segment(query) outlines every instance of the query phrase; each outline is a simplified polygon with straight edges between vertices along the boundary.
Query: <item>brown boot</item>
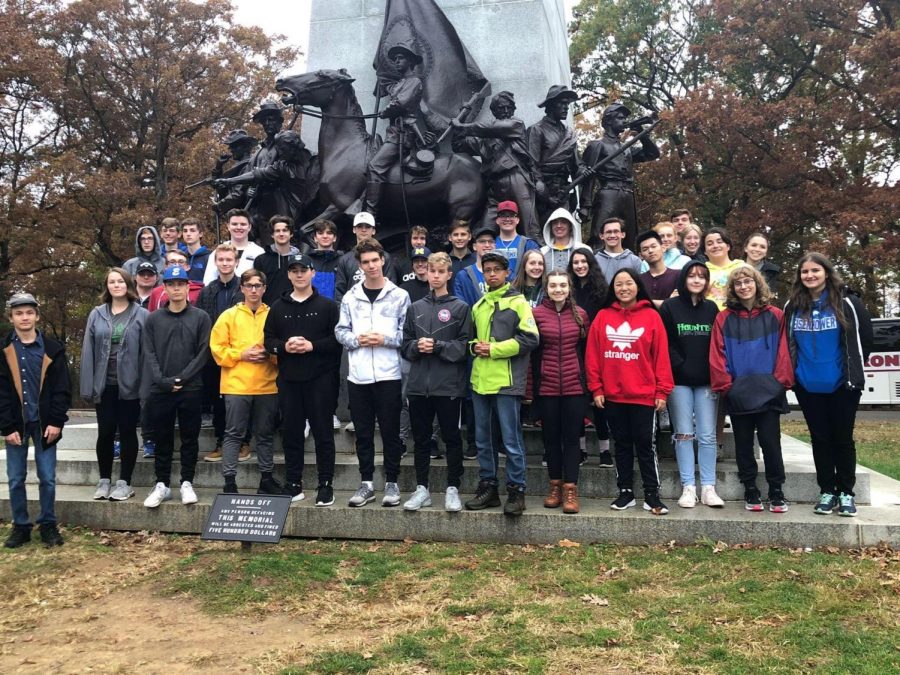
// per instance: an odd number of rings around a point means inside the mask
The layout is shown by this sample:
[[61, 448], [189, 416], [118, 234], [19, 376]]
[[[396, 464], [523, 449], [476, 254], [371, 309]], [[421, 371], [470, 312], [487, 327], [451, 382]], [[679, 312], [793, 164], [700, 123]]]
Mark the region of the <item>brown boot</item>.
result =
[[565, 483], [562, 488], [563, 492], [563, 512], [567, 514], [575, 514], [579, 513], [580, 509], [578, 498], [577, 485], [573, 483]]
[[544, 499], [544, 508], [558, 508], [562, 503], [562, 492], [563, 480], [550, 480], [550, 486], [549, 495]]

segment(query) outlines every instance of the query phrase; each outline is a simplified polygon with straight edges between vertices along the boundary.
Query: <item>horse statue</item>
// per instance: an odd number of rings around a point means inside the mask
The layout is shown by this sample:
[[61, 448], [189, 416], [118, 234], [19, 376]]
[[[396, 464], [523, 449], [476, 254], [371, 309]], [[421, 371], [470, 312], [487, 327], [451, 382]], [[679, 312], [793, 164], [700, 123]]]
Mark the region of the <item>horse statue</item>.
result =
[[[341, 213], [354, 214], [362, 209], [362, 200], [366, 189], [368, 160], [380, 144], [380, 136], [372, 138], [365, 128], [364, 116], [352, 85], [354, 79], [344, 69], [338, 70], [322, 70], [280, 78], [276, 82], [276, 90], [282, 93], [282, 102], [287, 106], [309, 106], [321, 109], [322, 122], [318, 137], [318, 158], [320, 163], [319, 202], [327, 207], [318, 217], [332, 218]], [[474, 223], [484, 209], [486, 194], [479, 163], [470, 156], [446, 152], [438, 152], [429, 178], [395, 166], [382, 193], [378, 232], [379, 240], [404, 236], [410, 224], [426, 224], [436, 237], [455, 219], [467, 219]], [[310, 233], [311, 222], [303, 226], [304, 233]]]

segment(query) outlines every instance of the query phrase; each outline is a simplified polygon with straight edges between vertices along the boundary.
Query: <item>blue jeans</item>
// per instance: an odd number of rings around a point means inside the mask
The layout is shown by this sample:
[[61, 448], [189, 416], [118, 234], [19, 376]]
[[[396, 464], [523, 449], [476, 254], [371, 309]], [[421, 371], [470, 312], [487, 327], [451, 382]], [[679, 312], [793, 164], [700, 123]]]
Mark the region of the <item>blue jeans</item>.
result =
[[676, 385], [668, 398], [668, 404], [673, 430], [673, 438], [682, 486], [695, 486], [694, 439], [697, 440], [697, 459], [700, 469], [701, 485], [716, 485], [716, 417], [717, 401], [708, 385], [695, 387], [680, 385]]
[[36, 468], [39, 482], [40, 514], [36, 521], [39, 525], [54, 525], [57, 521], [54, 508], [56, 481], [56, 444], [44, 449], [42, 442], [40, 423], [28, 423], [25, 428], [21, 445], [6, 444], [7, 468], [10, 502], [14, 526], [31, 527], [28, 513], [25, 480], [26, 480], [29, 437], [33, 442]]
[[520, 420], [520, 397], [500, 394], [490, 395], [482, 395], [473, 391], [472, 396], [475, 420], [479, 467], [479, 478], [494, 485], [498, 484], [498, 451], [493, 445], [491, 429], [495, 415], [500, 425], [502, 441], [506, 451], [506, 478], [508, 486], [525, 491], [526, 479], [525, 449]]

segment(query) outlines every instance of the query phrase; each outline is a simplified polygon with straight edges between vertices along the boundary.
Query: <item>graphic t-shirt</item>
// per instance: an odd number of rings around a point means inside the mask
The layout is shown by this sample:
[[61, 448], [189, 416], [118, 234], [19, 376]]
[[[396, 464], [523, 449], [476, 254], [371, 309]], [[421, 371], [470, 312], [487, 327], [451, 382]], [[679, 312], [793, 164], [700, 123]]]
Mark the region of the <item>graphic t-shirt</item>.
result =
[[124, 338], [125, 330], [130, 316], [134, 309], [133, 305], [129, 304], [129, 308], [120, 313], [111, 315], [111, 324], [110, 353], [107, 366], [106, 383], [107, 386], [118, 384], [117, 373], [117, 355]]

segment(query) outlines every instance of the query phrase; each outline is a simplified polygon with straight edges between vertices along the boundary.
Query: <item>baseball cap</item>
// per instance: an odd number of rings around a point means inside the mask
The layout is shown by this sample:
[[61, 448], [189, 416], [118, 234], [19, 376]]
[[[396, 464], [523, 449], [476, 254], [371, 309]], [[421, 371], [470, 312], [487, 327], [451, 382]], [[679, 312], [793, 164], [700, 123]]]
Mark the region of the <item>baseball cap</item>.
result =
[[163, 282], [179, 280], [188, 282], [188, 274], [181, 266], [175, 266], [165, 269], [163, 276]]
[[374, 215], [370, 213], [365, 211], [357, 213], [354, 218], [353, 223], [353, 227], [356, 227], [358, 225], [365, 224], [370, 226], [374, 228], [376, 227]]
[[518, 215], [519, 211], [517, 204], [513, 201], [503, 201], [498, 204], [497, 209], [498, 214], [505, 211], [513, 212]]
[[136, 270], [136, 274], [143, 272], [150, 272], [154, 274], [154, 275], [158, 275], [158, 270], [155, 264], [147, 261], [143, 261], [137, 266]]
[[497, 234], [496, 229], [492, 226], [488, 225], [484, 225], [476, 229], [471, 240], [476, 241], [482, 234], [489, 234], [496, 239]]
[[12, 295], [8, 301], [7, 305], [9, 309], [15, 308], [16, 307], [29, 305], [38, 308], [38, 303], [32, 294], [24, 292], [20, 292]]
[[421, 248], [414, 248], [411, 253], [410, 257], [410, 261], [421, 258], [427, 259], [431, 255], [431, 251], [426, 247]]
[[292, 267], [301, 266], [299, 267], [313, 268], [313, 262], [307, 255], [301, 254], [296, 254], [291, 256], [288, 260], [286, 268], [288, 270]]

